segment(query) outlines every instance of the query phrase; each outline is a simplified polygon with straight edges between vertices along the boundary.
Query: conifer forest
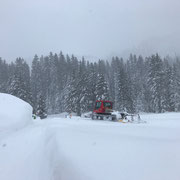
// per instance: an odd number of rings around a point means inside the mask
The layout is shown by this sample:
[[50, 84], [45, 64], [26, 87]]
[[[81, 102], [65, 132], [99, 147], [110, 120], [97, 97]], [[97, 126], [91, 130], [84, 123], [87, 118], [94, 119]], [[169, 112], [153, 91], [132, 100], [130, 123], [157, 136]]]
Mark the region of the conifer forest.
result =
[[23, 58], [17, 58], [13, 63], [7, 63], [5, 59], [0, 58], [0, 92], [12, 94], [24, 100], [32, 105], [35, 113], [41, 108], [49, 114], [54, 114], [64, 112], [74, 112], [80, 115], [85, 112], [92, 111], [96, 100], [99, 99], [109, 100], [113, 101], [114, 105], [113, 109], [120, 111], [126, 111], [131, 113], [144, 112], [162, 113], [163, 112], [175, 112], [180, 111], [180, 59], [178, 58], [160, 57], [157, 53], [149, 57], [136, 56], [131, 54], [128, 59], [114, 57], [110, 60], [100, 60], [97, 62], [88, 61], [83, 57], [79, 59], [73, 55], [64, 55], [61, 51], [59, 54], [51, 53], [46, 56], [39, 56], [35, 55], [30, 66]]

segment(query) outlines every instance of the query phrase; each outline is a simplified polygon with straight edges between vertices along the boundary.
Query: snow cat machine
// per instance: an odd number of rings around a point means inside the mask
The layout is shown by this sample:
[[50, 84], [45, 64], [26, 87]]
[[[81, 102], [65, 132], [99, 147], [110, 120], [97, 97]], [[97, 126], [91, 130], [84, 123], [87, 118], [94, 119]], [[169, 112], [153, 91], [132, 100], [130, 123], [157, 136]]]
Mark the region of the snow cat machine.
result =
[[95, 106], [93, 111], [91, 117], [93, 120], [110, 120], [125, 123], [144, 123], [146, 122], [141, 119], [139, 114], [130, 114], [126, 112], [123, 112], [113, 111], [113, 103], [110, 101], [101, 100], [97, 100], [95, 104]]
[[116, 115], [112, 114], [113, 110], [112, 107], [113, 109], [113, 103], [111, 101], [97, 100], [95, 104], [95, 105], [92, 115], [92, 119], [95, 120], [116, 120]]

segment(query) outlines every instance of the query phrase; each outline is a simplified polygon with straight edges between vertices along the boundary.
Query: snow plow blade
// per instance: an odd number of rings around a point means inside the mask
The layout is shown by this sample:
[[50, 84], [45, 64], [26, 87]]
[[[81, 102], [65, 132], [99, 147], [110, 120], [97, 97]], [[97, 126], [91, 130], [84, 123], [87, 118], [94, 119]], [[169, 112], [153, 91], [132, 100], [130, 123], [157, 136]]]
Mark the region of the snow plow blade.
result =
[[132, 114], [124, 113], [120, 113], [121, 115], [121, 117], [117, 119], [118, 122], [127, 123], [146, 123], [146, 121], [143, 121], [140, 116], [139, 114]]

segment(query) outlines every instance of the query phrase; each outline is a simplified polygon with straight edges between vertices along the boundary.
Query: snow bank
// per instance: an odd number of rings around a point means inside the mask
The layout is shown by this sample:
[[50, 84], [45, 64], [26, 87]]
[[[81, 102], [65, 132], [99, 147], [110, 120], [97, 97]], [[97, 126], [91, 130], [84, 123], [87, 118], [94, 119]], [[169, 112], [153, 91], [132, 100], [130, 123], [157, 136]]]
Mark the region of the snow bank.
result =
[[18, 129], [23, 127], [28, 124], [32, 122], [32, 108], [29, 104], [22, 100], [14, 96], [8, 94], [0, 93], [0, 132], [2, 131], [9, 130]]

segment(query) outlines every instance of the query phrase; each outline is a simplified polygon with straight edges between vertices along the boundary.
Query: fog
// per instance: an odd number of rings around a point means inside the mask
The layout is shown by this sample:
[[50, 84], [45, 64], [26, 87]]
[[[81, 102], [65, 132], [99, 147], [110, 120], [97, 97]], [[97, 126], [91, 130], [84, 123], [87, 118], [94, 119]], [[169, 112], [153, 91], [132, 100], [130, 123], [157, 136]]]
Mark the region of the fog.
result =
[[47, 55], [50, 51], [58, 53], [62, 50], [65, 53], [75, 54], [80, 57], [83, 55], [90, 60], [101, 58], [107, 58], [115, 55], [126, 56], [131, 52], [144, 55], [148, 55], [157, 51], [162, 55], [177, 55], [180, 51], [180, 1], [178, 0], [91, 0], [33, 0], [29, 1], [25, 0], [0, 0], [0, 57], [7, 60], [13, 60], [17, 57], [21, 56], [28, 60], [32, 59], [35, 54], [41, 55], [42, 54]]

